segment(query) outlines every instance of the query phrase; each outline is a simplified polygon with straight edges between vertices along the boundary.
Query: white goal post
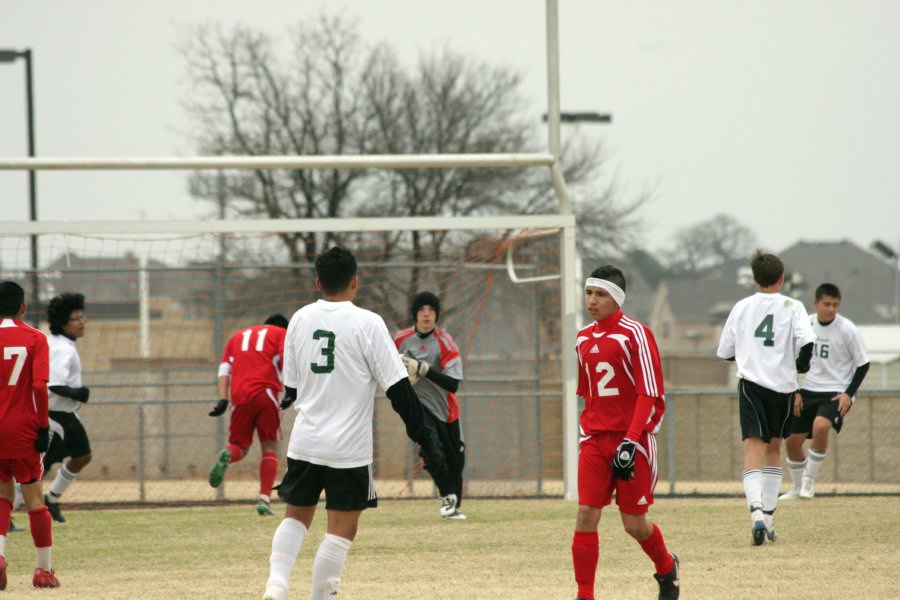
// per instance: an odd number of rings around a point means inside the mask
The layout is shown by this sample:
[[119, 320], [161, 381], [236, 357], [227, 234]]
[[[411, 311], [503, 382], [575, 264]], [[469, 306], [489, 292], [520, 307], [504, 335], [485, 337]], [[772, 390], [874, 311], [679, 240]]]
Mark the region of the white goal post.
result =
[[56, 234], [152, 234], [193, 233], [342, 232], [359, 231], [497, 229], [556, 229], [560, 238], [560, 298], [562, 398], [563, 482], [565, 499], [577, 499], [578, 422], [576, 393], [577, 375], [574, 354], [567, 352], [575, 347], [576, 302], [579, 296], [576, 285], [576, 222], [559, 164], [560, 140], [558, 0], [546, 0], [548, 123], [548, 152], [513, 154], [323, 156], [217, 156], [195, 157], [22, 157], [0, 158], [0, 171], [72, 170], [155, 170], [250, 169], [389, 169], [502, 168], [547, 167], [559, 204], [559, 213], [551, 215], [507, 215], [499, 216], [315, 219], [292, 219], [225, 221], [50, 221], [0, 222], [0, 236]]

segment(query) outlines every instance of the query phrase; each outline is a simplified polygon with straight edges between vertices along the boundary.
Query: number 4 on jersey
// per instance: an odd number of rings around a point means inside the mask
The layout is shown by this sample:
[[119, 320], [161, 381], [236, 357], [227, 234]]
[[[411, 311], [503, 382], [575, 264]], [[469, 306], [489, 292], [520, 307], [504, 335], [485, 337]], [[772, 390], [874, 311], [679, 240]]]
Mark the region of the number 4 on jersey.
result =
[[773, 328], [774, 318], [772, 314], [767, 314], [759, 324], [755, 331], [755, 337], [761, 338], [764, 340], [762, 345], [769, 347], [774, 346], [774, 332]]

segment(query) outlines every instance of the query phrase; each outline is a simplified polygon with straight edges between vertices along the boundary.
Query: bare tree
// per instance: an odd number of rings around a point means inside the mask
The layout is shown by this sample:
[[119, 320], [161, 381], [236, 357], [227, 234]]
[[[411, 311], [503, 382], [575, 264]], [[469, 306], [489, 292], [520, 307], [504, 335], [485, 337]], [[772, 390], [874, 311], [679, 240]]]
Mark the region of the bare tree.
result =
[[[293, 48], [284, 60], [271, 36], [239, 26], [228, 34], [213, 25], [186, 30], [181, 47], [187, 61], [191, 92], [185, 106], [196, 119], [196, 143], [204, 153], [255, 155], [466, 153], [530, 152], [545, 147], [538, 135], [538, 120], [529, 115], [521, 90], [522, 74], [511, 68], [462, 55], [444, 46], [422, 56], [414, 67], [404, 66], [389, 45], [365, 45], [354, 21], [323, 15], [313, 22], [298, 25], [292, 35]], [[191, 191], [196, 197], [225, 205], [231, 215], [300, 218], [358, 216], [423, 215], [552, 214], [559, 209], [546, 169], [414, 169], [394, 171], [297, 170], [231, 172], [225, 175], [199, 174], [191, 179]], [[648, 195], [623, 203], [615, 183], [601, 183], [602, 154], [600, 144], [582, 144], [576, 156], [567, 145], [563, 152], [563, 174], [579, 190], [578, 217], [583, 245], [625, 252], [642, 226], [637, 212]], [[293, 263], [310, 259], [326, 245], [336, 242], [363, 247], [385, 265], [400, 255], [415, 262], [442, 259], [449, 239], [460, 236], [459, 232], [434, 231], [373, 234], [281, 234]], [[411, 293], [422, 283], [416, 266], [401, 283], [376, 271], [373, 276], [381, 285], [368, 288], [385, 299]]]
[[725, 214], [718, 214], [708, 220], [678, 230], [675, 237], [675, 244], [667, 251], [669, 268], [679, 272], [693, 272], [705, 268], [719, 265], [729, 260], [749, 256], [758, 243], [755, 233], [732, 217]]

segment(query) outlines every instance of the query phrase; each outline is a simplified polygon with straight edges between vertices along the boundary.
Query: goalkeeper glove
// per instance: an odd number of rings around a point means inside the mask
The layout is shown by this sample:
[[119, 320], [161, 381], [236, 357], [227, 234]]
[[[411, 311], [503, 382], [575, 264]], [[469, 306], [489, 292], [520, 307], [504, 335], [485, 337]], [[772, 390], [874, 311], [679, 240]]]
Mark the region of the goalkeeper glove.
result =
[[626, 437], [617, 447], [615, 456], [612, 462], [612, 471], [615, 478], [627, 481], [633, 477], [636, 451], [636, 444]]
[[290, 397], [286, 397], [281, 401], [280, 406], [281, 410], [286, 410], [294, 403], [295, 399], [296, 398]]
[[281, 411], [286, 410], [295, 402], [297, 392], [296, 388], [288, 386], [285, 386], [285, 394], [280, 404]]
[[419, 379], [425, 376], [429, 369], [429, 365], [426, 363], [418, 360], [409, 354], [401, 354], [401, 360], [406, 367], [411, 384], [415, 385]]
[[73, 391], [74, 392], [72, 398], [77, 401], [84, 403], [88, 402], [90, 391], [88, 387], [83, 387], [79, 388], [74, 388]]
[[217, 417], [223, 414], [226, 410], [229, 404], [228, 400], [224, 399], [220, 399], [217, 403], [215, 407], [207, 414], [212, 417]]
[[35, 448], [38, 453], [46, 453], [49, 448], [50, 442], [50, 435], [48, 427], [40, 427], [37, 431], [37, 438], [35, 441]]

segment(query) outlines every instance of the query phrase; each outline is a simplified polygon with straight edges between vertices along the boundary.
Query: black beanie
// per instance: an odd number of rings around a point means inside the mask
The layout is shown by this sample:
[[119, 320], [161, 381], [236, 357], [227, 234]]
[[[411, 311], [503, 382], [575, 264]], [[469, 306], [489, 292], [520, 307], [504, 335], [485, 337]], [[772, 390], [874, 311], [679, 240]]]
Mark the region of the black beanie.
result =
[[434, 310], [436, 314], [436, 323], [440, 316], [440, 302], [438, 298], [435, 294], [426, 291], [418, 294], [413, 298], [411, 308], [413, 323], [415, 324], [418, 311], [422, 306], [427, 305], [431, 306]]

